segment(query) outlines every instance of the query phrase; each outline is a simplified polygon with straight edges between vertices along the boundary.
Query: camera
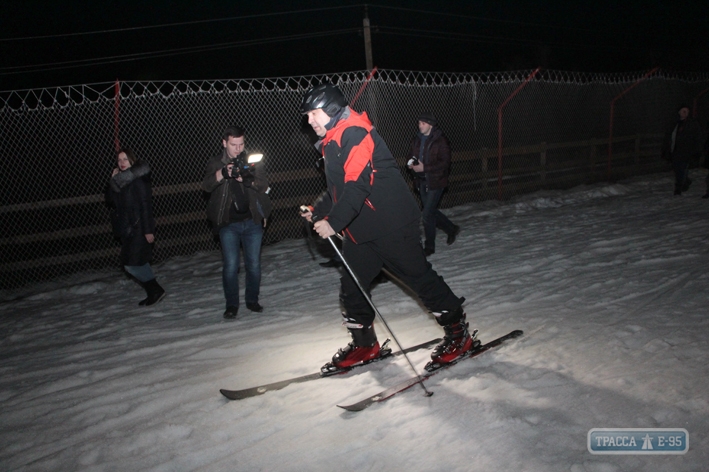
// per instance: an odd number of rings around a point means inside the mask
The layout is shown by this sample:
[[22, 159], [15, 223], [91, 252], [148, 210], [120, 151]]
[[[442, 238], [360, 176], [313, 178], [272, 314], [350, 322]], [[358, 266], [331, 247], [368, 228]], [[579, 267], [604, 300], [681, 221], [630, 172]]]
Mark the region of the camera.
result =
[[412, 156], [410, 160], [407, 162], [407, 166], [415, 166], [419, 164], [419, 161], [417, 157], [416, 156]]
[[256, 163], [260, 162], [263, 158], [263, 154], [252, 154], [247, 157], [245, 153], [243, 152], [236, 157], [230, 160], [230, 164], [233, 165], [231, 173], [232, 178], [237, 178], [240, 176], [244, 179], [250, 179], [254, 178], [254, 168]]

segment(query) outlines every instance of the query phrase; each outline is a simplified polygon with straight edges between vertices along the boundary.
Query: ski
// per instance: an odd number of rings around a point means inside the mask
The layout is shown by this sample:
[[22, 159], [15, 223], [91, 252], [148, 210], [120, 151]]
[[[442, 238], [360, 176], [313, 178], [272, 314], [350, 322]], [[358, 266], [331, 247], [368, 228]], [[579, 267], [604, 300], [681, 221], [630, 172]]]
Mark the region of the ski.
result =
[[519, 330], [515, 330], [505, 335], [474, 349], [464, 356], [450, 363], [441, 366], [434, 370], [429, 371], [420, 377], [414, 377], [401, 382], [378, 393], [355, 403], [347, 405], [336, 405], [339, 407], [349, 411], [356, 412], [363, 410], [373, 404], [387, 400], [396, 394], [406, 390], [422, 381], [424, 381], [436, 374], [466, 359], [470, 359], [499, 346], [508, 340], [523, 336], [523, 331]]
[[[339, 375], [347, 373], [359, 367], [393, 356], [399, 356], [403, 354], [430, 347], [441, 341], [441, 337], [407, 348], [402, 351], [393, 352], [389, 349], [389, 353], [366, 363], [357, 364], [348, 368], [333, 372], [328, 373], [318, 372], [275, 382], [255, 387], [239, 390], [234, 390], [220, 389], [220, 392], [227, 398], [231, 400], [240, 400], [260, 395], [270, 391], [274, 391], [282, 389], [292, 384], [305, 382], [335, 375]], [[386, 341], [382, 347], [386, 346]]]

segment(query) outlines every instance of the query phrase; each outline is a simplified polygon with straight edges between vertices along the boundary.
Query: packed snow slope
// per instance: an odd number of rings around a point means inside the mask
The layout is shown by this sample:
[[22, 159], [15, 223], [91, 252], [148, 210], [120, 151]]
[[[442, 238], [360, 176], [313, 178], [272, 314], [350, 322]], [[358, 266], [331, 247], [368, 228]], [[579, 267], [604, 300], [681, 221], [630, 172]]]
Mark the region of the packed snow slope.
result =
[[[17, 291], [1, 292], [0, 469], [38, 471], [381, 471], [705, 471], [709, 462], [709, 342], [708, 277], [709, 200], [702, 200], [704, 171], [694, 172], [695, 185], [681, 197], [673, 196], [671, 176], [657, 175], [616, 183], [537, 193], [508, 202], [469, 204], [444, 211], [463, 229], [455, 244], [447, 247], [442, 233], [431, 261], [457, 294], [466, 297], [467, 316], [483, 343], [517, 328], [525, 335], [481, 356], [461, 363], [426, 382], [435, 395], [426, 399], [418, 386], [359, 413], [346, 412], [335, 405], [355, 401], [413, 375], [401, 356], [363, 368], [355, 373], [294, 385], [247, 400], [227, 401], [218, 390], [244, 388], [317, 371], [350, 338], [340, 324], [337, 269], [321, 268], [308, 252], [305, 240], [286, 241], [263, 248], [262, 314], [242, 309], [236, 321], [225, 321], [219, 252], [173, 258], [155, 269], [169, 295], [156, 307], [138, 307], [142, 289], [116, 271], [82, 275]], [[591, 455], [585, 445], [590, 428], [687, 428], [690, 448], [684, 456]], [[406, 291], [389, 281], [372, 289], [373, 300], [404, 347], [443, 335], [432, 316]], [[430, 352], [417, 350], [410, 358], [420, 372]], [[380, 340], [388, 336], [384, 326], [377, 324]]]

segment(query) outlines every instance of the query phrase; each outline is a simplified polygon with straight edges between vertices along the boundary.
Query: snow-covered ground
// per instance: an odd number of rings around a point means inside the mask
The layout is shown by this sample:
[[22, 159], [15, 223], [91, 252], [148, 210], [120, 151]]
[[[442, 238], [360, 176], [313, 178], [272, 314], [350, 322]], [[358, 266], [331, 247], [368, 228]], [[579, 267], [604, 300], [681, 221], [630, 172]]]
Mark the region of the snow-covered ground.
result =
[[[670, 174], [645, 177], [619, 183], [532, 194], [511, 202], [471, 204], [444, 211], [463, 229], [457, 242], [448, 248], [440, 231], [436, 254], [430, 260], [458, 295], [465, 296], [468, 317], [484, 342], [515, 329], [524, 329], [525, 335], [475, 359], [466, 361], [426, 381], [434, 395], [426, 399], [418, 386], [359, 413], [346, 412], [335, 405], [363, 398], [413, 374], [401, 357], [368, 366], [355, 373], [295, 385], [251, 399], [230, 402], [220, 395], [219, 388], [243, 388], [317, 371], [349, 338], [339, 322], [337, 270], [322, 268], [310, 256], [303, 240], [281, 242], [263, 250], [262, 315], [242, 308], [238, 320], [224, 322], [219, 253], [206, 253], [172, 259], [156, 269], [169, 295], [156, 307], [137, 307], [143, 291], [117, 272], [76, 276], [63, 288], [49, 284], [20, 292], [2, 292], [0, 307], [0, 470], [241, 471], [599, 471], [705, 471], [709, 462], [709, 273], [709, 200], [702, 200], [704, 171], [694, 172], [695, 185], [682, 197], [673, 196]], [[687, 428], [690, 452], [673, 456], [598, 456], [586, 451], [589, 428]], [[443, 335], [430, 314], [394, 283], [376, 285], [372, 298], [402, 344], [408, 346]], [[411, 359], [421, 370], [429, 352], [413, 352]], [[381, 340], [388, 334], [377, 324]]]

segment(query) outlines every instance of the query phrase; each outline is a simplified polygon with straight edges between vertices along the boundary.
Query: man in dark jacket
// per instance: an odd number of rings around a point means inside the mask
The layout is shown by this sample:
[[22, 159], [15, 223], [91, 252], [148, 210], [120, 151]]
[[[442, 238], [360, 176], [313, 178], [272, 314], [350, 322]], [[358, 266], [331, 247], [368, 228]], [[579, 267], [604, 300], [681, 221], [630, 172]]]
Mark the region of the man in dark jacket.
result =
[[[349, 108], [340, 90], [332, 84], [323, 84], [307, 92], [301, 105], [301, 112], [307, 114], [309, 123], [321, 139], [315, 146], [324, 158], [327, 190], [303, 217], [314, 222], [314, 229], [324, 239], [343, 232], [343, 257], [367, 291], [384, 265], [417, 294], [446, 332], [445, 340], [433, 351], [431, 365], [449, 363], [474, 347], [475, 342], [469, 333], [462, 305], [464, 299], [457, 297], [427, 261], [419, 241], [419, 210], [388, 147], [364, 113], [359, 114]], [[326, 364], [322, 369], [332, 371], [375, 359], [382, 354], [372, 325], [376, 315], [350, 275], [346, 273], [341, 280], [341, 300], [345, 310], [344, 323], [354, 340], [334, 355], [331, 364]]]
[[675, 175], [675, 180], [674, 195], [681, 195], [682, 191], [687, 191], [692, 182], [688, 177], [688, 169], [691, 161], [694, 159], [698, 160], [701, 155], [704, 143], [704, 136], [703, 131], [698, 122], [689, 116], [690, 113], [689, 106], [681, 105], [678, 110], [679, 119], [673, 126], [668, 129], [663, 144], [663, 157], [667, 160], [671, 162]]
[[208, 218], [219, 235], [223, 259], [223, 285], [226, 301], [226, 310], [223, 318], [232, 319], [237, 316], [239, 304], [239, 287], [238, 276], [240, 247], [243, 247], [245, 272], [245, 300], [247, 309], [260, 313], [263, 309], [259, 302], [261, 272], [260, 257], [263, 229], [270, 212], [270, 201], [268, 196], [269, 184], [262, 162], [250, 164], [246, 162], [244, 129], [240, 127], [228, 127], [223, 134], [223, 152], [210, 160], [207, 166], [201, 188], [210, 194], [207, 211]]
[[443, 193], [448, 184], [448, 179], [451, 163], [451, 153], [449, 141], [438, 126], [435, 116], [431, 113], [425, 112], [418, 117], [418, 125], [419, 133], [412, 139], [409, 155], [408, 167], [416, 173], [416, 183], [423, 206], [422, 215], [425, 236], [424, 251], [427, 257], [435, 252], [435, 239], [437, 226], [447, 234], [447, 244], [452, 245], [460, 231], [460, 227], [454, 224], [437, 208]]

